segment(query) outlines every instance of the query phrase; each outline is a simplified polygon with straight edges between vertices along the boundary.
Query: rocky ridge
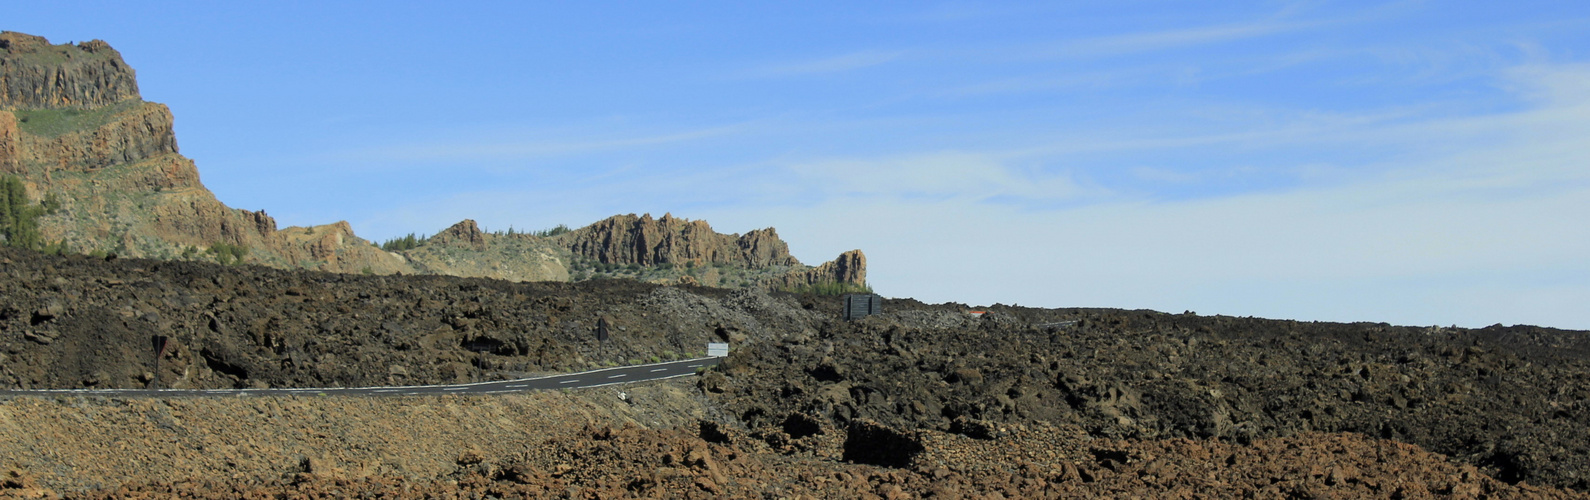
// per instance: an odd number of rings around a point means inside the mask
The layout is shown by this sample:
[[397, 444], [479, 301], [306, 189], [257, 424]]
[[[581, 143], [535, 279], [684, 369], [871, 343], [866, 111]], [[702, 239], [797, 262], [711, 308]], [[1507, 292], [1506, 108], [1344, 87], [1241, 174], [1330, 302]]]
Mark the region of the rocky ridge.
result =
[[688, 278], [699, 283], [762, 286], [827, 282], [864, 284], [864, 270], [851, 265], [821, 271], [798, 263], [770, 227], [741, 236], [715, 233], [705, 222], [663, 217], [616, 216], [557, 238], [486, 234], [467, 219], [438, 235], [437, 245], [392, 254], [356, 236], [346, 221], [310, 227], [280, 228], [266, 212], [233, 209], [220, 202], [202, 183], [194, 162], [180, 155], [168, 107], [141, 100], [133, 71], [105, 41], [53, 45], [42, 37], [0, 31], [0, 126], [0, 174], [19, 175], [33, 200], [52, 195], [63, 202], [60, 209], [39, 222], [45, 241], [59, 242], [66, 251], [164, 259], [214, 259], [205, 249], [242, 248], [241, 261], [281, 268], [306, 268], [345, 273], [428, 273], [519, 280], [569, 280], [576, 261], [658, 268], [653, 279], [684, 279], [684, 272], [665, 272], [676, 263], [733, 267], [743, 279], [717, 280], [709, 273]]

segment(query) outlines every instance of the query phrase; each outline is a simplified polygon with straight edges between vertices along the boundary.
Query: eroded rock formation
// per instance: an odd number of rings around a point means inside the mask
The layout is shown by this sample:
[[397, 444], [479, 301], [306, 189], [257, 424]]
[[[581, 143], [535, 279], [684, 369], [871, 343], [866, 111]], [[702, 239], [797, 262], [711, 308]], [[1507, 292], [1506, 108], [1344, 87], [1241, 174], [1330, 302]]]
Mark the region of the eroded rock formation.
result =
[[94, 40], [77, 44], [52, 45], [45, 38], [16, 32], [0, 31], [0, 109], [78, 109], [102, 107], [124, 101], [140, 99], [134, 71], [122, 59], [121, 55], [104, 41]]
[[750, 231], [744, 235], [716, 233], [706, 221], [676, 218], [669, 214], [654, 220], [649, 213], [639, 217], [630, 214], [611, 217], [562, 236], [560, 240], [575, 255], [603, 263], [652, 265], [669, 263], [722, 264], [753, 268], [799, 265], [798, 261], [789, 254], [787, 244], [780, 239], [773, 228]]

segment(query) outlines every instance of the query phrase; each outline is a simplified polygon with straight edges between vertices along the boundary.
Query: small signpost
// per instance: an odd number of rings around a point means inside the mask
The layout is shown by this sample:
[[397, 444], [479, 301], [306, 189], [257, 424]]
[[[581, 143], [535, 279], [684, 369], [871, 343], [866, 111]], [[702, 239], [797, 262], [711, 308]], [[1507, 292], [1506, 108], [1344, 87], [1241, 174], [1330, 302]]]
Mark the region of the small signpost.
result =
[[151, 338], [155, 354], [153, 377], [151, 381], [154, 389], [159, 389], [159, 374], [160, 376], [159, 362], [167, 348], [169, 339], [166, 335], [156, 335]]
[[729, 350], [729, 343], [707, 343], [707, 357], [727, 357]]
[[605, 343], [610, 337], [610, 327], [605, 317], [599, 317], [596, 324], [596, 332], [597, 340], [601, 343]]

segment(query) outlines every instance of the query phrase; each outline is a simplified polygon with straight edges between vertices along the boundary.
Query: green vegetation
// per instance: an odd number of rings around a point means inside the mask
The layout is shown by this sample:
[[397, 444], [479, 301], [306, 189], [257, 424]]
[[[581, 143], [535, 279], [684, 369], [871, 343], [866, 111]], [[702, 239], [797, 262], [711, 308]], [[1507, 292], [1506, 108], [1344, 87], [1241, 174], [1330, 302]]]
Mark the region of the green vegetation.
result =
[[24, 187], [20, 179], [12, 176], [0, 177], [0, 236], [4, 237], [3, 245], [18, 248], [40, 249], [44, 246], [37, 219], [47, 211], [45, 207], [28, 203]]
[[555, 236], [571, 232], [572, 230], [565, 225], [560, 224], [552, 228], [529, 232], [517, 231], [510, 225], [507, 230], [489, 231], [482, 231], [498, 236], [508, 236], [529, 235], [539, 237], [548, 237]]
[[572, 230], [565, 225], [560, 224], [552, 228], [539, 231], [534, 231], [528, 234], [539, 237], [551, 237], [571, 232]]
[[211, 245], [207, 251], [207, 253], [214, 255], [217, 262], [223, 265], [230, 265], [240, 263], [245, 256], [248, 255], [249, 249], [247, 246], [239, 245], [234, 245], [222, 242], [216, 242]]
[[413, 249], [426, 244], [429, 238], [428, 236], [420, 236], [416, 237], [415, 233], [410, 233], [404, 237], [389, 239], [382, 243], [380, 247], [385, 251], [394, 252], [403, 251]]
[[46, 214], [56, 214], [61, 208], [61, 202], [55, 193], [51, 192], [46, 194], [40, 205]]
[[851, 283], [847, 283], [825, 282], [816, 284], [796, 287], [785, 287], [780, 290], [787, 292], [799, 294], [808, 294], [830, 296], [857, 293], [869, 294], [874, 292], [869, 285], [858, 285]]
[[96, 129], [108, 123], [117, 115], [142, 104], [138, 101], [127, 101], [119, 104], [92, 109], [47, 109], [10, 111], [16, 116], [20, 129], [26, 133], [51, 138], [77, 131], [88, 131]]

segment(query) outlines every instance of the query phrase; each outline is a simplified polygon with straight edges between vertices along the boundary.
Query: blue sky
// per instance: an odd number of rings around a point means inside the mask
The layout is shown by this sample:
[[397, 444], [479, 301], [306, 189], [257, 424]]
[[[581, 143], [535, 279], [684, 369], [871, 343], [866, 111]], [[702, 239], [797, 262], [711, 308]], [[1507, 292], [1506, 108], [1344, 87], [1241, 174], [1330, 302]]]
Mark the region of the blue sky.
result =
[[2, 27], [62, 42], [104, 38], [137, 69], [144, 97], [173, 108], [182, 152], [198, 162], [205, 184], [233, 207], [268, 210], [285, 226], [347, 221], [368, 240], [436, 230], [472, 217], [490, 229], [583, 225], [617, 213], [666, 213], [709, 221], [723, 233], [775, 226], [803, 262], [818, 263], [855, 247], [868, 252], [870, 282], [885, 295], [976, 304], [1119, 307], [1294, 319], [1478, 326], [1503, 322], [1590, 329], [1590, 62], [1590, 2], [1188, 2], [1112, 1], [1003, 3], [878, 2], [545, 4], [345, 2], [31, 3], [8, 7]]

